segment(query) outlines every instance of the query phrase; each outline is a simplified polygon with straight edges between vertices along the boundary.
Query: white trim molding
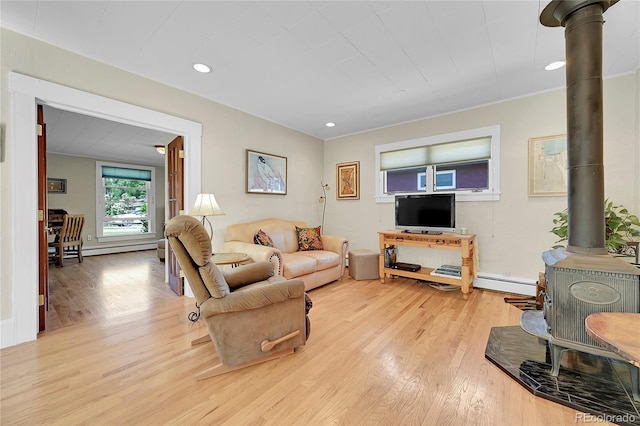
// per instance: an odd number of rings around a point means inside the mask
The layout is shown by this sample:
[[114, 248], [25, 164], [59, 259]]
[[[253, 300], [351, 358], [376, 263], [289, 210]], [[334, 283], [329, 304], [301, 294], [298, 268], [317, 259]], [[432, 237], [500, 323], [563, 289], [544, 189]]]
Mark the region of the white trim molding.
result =
[[[11, 222], [12, 235], [10, 245], [12, 256], [10, 267], [12, 302], [12, 317], [3, 320], [0, 329], [2, 333], [1, 346], [6, 347], [36, 339], [38, 331], [38, 257], [37, 212], [37, 169], [36, 104], [45, 104], [59, 109], [184, 136], [185, 149], [185, 205], [192, 205], [201, 187], [201, 151], [202, 125], [196, 122], [119, 101], [13, 72], [9, 72], [8, 81], [12, 112], [11, 158], [13, 173], [11, 198], [13, 203]], [[18, 229], [20, 233], [20, 238], [15, 237]]]

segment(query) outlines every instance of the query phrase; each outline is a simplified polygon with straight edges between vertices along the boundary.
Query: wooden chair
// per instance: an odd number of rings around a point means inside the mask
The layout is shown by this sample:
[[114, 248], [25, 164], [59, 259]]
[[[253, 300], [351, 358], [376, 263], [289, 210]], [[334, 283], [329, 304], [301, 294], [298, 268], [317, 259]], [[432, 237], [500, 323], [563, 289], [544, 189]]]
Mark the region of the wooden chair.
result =
[[83, 244], [81, 236], [84, 223], [84, 215], [82, 214], [74, 215], [69, 214], [65, 215], [59, 237], [56, 241], [49, 243], [49, 247], [56, 249], [50, 254], [49, 259], [55, 261], [59, 266], [63, 266], [63, 260], [65, 256], [76, 255], [80, 263], [83, 261], [82, 252], [82, 244]]

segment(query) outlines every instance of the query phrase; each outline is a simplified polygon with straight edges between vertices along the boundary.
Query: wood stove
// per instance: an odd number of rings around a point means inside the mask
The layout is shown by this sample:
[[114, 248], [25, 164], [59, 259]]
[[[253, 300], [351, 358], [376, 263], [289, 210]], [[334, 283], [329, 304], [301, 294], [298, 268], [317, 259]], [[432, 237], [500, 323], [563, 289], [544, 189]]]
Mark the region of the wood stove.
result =
[[[564, 26], [566, 46], [568, 173], [568, 248], [546, 251], [542, 257], [545, 263], [546, 287], [544, 311], [525, 311], [521, 318], [521, 326], [525, 331], [547, 340], [550, 348], [553, 376], [558, 376], [562, 352], [570, 349], [621, 360], [618, 355], [602, 348], [586, 334], [584, 321], [589, 314], [600, 312], [623, 312], [640, 313], [640, 269], [618, 258], [609, 255], [605, 246], [602, 84], [602, 41], [603, 13], [618, 0], [553, 0], [542, 12], [540, 20], [544, 26]], [[639, 368], [629, 363], [634, 400], [639, 401]]]

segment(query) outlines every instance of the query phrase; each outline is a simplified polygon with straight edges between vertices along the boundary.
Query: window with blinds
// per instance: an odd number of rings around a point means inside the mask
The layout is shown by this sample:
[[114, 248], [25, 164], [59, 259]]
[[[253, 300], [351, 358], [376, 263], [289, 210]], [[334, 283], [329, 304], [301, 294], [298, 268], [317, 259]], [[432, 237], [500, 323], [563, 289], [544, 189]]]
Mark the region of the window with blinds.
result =
[[390, 201], [397, 193], [418, 193], [457, 192], [457, 199], [497, 199], [499, 192], [496, 185], [499, 184], [499, 168], [500, 126], [493, 126], [484, 128], [376, 146], [376, 159], [378, 167], [378, 201]]
[[97, 237], [102, 240], [141, 238], [150, 238], [155, 235], [154, 224], [155, 205], [154, 198], [154, 171], [154, 167], [97, 162], [96, 167], [97, 182], [96, 187], [96, 211]]

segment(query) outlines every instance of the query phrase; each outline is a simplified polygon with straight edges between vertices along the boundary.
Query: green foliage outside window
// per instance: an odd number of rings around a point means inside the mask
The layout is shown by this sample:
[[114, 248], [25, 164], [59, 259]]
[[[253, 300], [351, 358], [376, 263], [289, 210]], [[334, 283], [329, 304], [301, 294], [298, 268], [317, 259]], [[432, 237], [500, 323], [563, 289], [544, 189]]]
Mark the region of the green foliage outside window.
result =
[[142, 216], [146, 216], [147, 206], [147, 185], [146, 181], [127, 179], [105, 178], [105, 215], [109, 217], [125, 214], [138, 214]]
[[[105, 212], [104, 235], [122, 235], [125, 233], [147, 233], [149, 228], [149, 222], [147, 218], [148, 204], [147, 205], [148, 187], [148, 182], [144, 180], [120, 178], [104, 178], [105, 198]], [[140, 220], [135, 218], [140, 216]]]

